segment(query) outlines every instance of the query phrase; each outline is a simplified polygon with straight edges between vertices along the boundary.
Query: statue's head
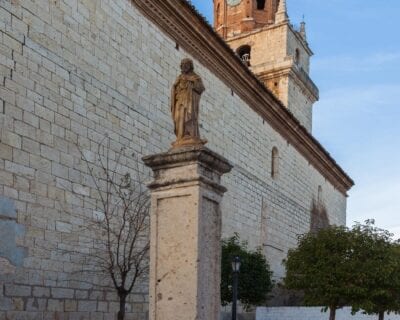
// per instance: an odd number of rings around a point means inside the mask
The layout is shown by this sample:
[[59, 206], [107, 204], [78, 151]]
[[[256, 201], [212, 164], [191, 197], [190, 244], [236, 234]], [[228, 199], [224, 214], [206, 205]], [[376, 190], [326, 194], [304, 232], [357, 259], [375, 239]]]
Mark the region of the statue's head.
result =
[[192, 72], [194, 71], [194, 67], [193, 62], [191, 59], [186, 58], [181, 61], [181, 70], [183, 74], [187, 74]]

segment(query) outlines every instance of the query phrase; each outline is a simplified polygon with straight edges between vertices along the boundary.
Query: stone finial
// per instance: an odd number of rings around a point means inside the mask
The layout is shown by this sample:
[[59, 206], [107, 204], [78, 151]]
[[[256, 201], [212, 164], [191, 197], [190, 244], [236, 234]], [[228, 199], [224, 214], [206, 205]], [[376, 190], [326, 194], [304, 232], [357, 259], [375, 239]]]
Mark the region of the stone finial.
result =
[[286, 0], [280, 0], [279, 3], [278, 9], [276, 14], [275, 23], [282, 23], [290, 21], [287, 13], [287, 9]]
[[303, 39], [306, 40], [307, 40], [306, 28], [306, 24], [304, 20], [304, 17], [303, 20], [300, 25], [300, 30], [299, 32]]

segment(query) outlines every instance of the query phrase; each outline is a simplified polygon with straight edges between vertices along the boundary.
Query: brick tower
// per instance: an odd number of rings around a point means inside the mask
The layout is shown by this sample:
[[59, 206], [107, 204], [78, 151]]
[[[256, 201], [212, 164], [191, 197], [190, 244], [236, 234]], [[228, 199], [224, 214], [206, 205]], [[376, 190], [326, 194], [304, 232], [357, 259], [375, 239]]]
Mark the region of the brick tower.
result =
[[292, 26], [287, 15], [286, 0], [214, 0], [214, 28], [226, 41], [239, 56], [275, 95], [297, 118], [304, 127], [310, 132], [312, 131], [312, 107], [319, 97], [318, 89], [309, 76], [310, 58], [313, 54], [307, 42], [304, 21], [298, 29]]

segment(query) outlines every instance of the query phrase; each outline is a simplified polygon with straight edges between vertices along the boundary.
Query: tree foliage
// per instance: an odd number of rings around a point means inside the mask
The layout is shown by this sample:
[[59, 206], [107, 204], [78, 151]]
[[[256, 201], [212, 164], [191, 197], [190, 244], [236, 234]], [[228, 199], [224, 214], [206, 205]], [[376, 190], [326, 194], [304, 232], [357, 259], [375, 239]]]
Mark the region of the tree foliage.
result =
[[314, 306], [322, 305], [330, 309], [330, 319], [334, 319], [337, 309], [347, 305], [352, 306], [353, 312], [363, 310], [369, 314], [379, 314], [381, 320], [385, 312], [395, 312], [400, 310], [400, 254], [399, 245], [393, 242], [389, 232], [375, 227], [371, 220], [363, 224], [356, 224], [351, 230], [345, 227], [332, 226], [315, 233], [311, 233], [300, 236], [298, 248], [289, 251], [287, 259], [285, 263], [287, 271], [285, 286], [290, 289], [303, 290], [305, 305]]
[[353, 229], [354, 267], [357, 271], [353, 280], [352, 285], [358, 289], [357, 294], [351, 298], [351, 302], [353, 313], [362, 310], [368, 314], [378, 314], [380, 320], [383, 320], [385, 312], [396, 312], [400, 311], [400, 249], [399, 244], [392, 241], [392, 236], [388, 231], [374, 227], [374, 221], [370, 220], [363, 224], [356, 224]]
[[285, 286], [290, 289], [304, 290], [304, 301], [307, 306], [318, 306], [322, 305], [331, 310], [330, 319], [334, 319], [336, 310], [346, 305], [349, 288], [347, 286], [353, 275], [353, 271], [348, 263], [343, 263], [350, 259], [351, 253], [351, 235], [349, 231], [346, 227], [330, 227], [315, 233], [309, 233], [299, 237], [299, 245], [297, 249], [290, 250], [285, 262], [287, 273], [285, 280]]
[[238, 255], [241, 259], [241, 267], [239, 276], [238, 293], [238, 298], [242, 303], [246, 309], [253, 305], [261, 305], [265, 303], [267, 299], [267, 295], [273, 288], [272, 275], [269, 265], [260, 250], [252, 251], [247, 249], [247, 242], [240, 242], [238, 234], [222, 242], [222, 256], [221, 301], [224, 306], [232, 302], [232, 258]]

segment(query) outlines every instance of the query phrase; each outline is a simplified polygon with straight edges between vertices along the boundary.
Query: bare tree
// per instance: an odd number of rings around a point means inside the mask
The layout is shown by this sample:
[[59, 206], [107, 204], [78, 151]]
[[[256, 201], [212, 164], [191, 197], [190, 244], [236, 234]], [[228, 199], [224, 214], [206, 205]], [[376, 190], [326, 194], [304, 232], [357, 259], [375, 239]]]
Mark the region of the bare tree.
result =
[[[110, 147], [110, 139], [106, 136], [100, 144], [94, 157], [90, 157], [78, 147], [83, 161], [86, 165], [92, 184], [94, 192], [85, 200], [93, 202], [93, 216], [84, 228], [94, 241], [94, 248], [91, 248], [89, 253], [85, 253], [81, 272], [87, 272], [108, 275], [111, 282], [119, 297], [119, 305], [118, 320], [124, 320], [127, 298], [137, 282], [147, 276], [149, 264], [148, 254], [149, 250], [149, 217], [150, 199], [149, 194], [140, 177], [139, 168], [139, 158], [133, 161], [136, 167], [129, 171], [126, 162], [135, 155], [126, 156], [126, 149], [122, 148], [119, 152], [113, 152]], [[68, 254], [72, 250], [65, 250]]]

